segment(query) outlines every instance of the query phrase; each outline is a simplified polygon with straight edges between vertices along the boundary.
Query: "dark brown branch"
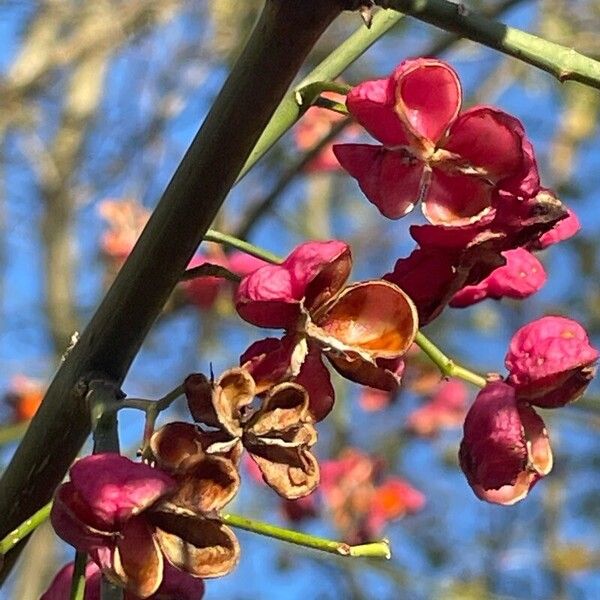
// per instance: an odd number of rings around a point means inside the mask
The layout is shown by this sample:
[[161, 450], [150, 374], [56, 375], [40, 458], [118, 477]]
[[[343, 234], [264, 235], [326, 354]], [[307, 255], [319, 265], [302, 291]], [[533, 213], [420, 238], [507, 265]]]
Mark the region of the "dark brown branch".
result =
[[[253, 147], [308, 53], [322, 32], [341, 10], [341, 4], [335, 0], [268, 0], [249, 40], [210, 112], [174, 175], [141, 237], [81, 338], [67, 356], [52, 382], [42, 405], [0, 482], [1, 538], [48, 501], [89, 433], [89, 420], [84, 401], [87, 384], [94, 372], [118, 383], [122, 381], [149, 330], [213, 219]], [[9, 554], [3, 568], [3, 576], [7, 573], [12, 562]]]

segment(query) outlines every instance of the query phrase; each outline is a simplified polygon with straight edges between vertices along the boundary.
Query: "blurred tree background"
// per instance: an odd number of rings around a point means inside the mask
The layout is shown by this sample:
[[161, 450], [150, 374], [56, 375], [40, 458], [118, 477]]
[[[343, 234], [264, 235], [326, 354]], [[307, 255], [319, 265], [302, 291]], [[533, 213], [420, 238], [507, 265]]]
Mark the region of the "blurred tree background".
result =
[[[40, 395], [74, 336], [88, 320], [145, 219], [145, 209], [151, 211], [220, 88], [263, 3], [259, 1], [112, 0], [16, 2], [0, 6], [0, 385], [5, 392], [0, 431], [0, 465], [7, 463]], [[206, 598], [373, 599], [424, 598], [467, 599], [600, 598], [600, 460], [598, 386], [593, 383], [585, 400], [556, 414], [542, 410], [552, 432], [555, 468], [524, 502], [513, 507], [488, 506], [476, 500], [457, 465], [460, 417], [477, 390], [453, 389], [457, 405], [442, 427], [418, 411], [439, 393], [439, 375], [415, 357], [400, 396], [389, 401], [335, 378], [338, 401], [333, 415], [324, 425], [316, 452], [322, 460], [352, 456], [364, 467], [364, 489], [337, 481], [346, 502], [340, 505], [324, 497], [317, 502], [315, 515], [301, 519], [249, 474], [234, 506], [237, 512], [277, 523], [296, 518], [295, 527], [340, 538], [355, 534], [365, 490], [377, 490], [394, 556], [389, 563], [344, 561], [242, 533], [242, 563], [231, 576], [208, 583]], [[600, 103], [599, 92], [576, 83], [559, 84], [548, 75], [518, 61], [405, 18], [342, 75], [347, 84], [387, 74], [407, 56], [438, 55], [449, 61], [461, 75], [467, 103], [495, 104], [521, 118], [535, 145], [544, 179], [579, 216], [583, 226], [579, 236], [540, 255], [550, 277], [544, 289], [526, 302], [488, 300], [467, 310], [448, 309], [427, 331], [452, 356], [482, 372], [503, 371], [503, 359], [511, 334], [524, 323], [545, 313], [567, 314], [585, 324], [597, 346], [600, 341], [599, 212], [595, 207], [600, 180], [600, 146], [596, 126]], [[413, 247], [406, 227], [420, 218], [414, 214], [401, 222], [383, 220], [354, 183], [317, 151], [335, 134], [346, 137], [361, 135], [345, 122], [316, 116], [314, 108], [236, 187], [218, 216], [215, 229], [238, 234], [283, 256], [304, 239], [340, 238], [350, 242], [355, 260], [353, 279], [380, 276]], [[230, 287], [222, 285], [203, 300], [182, 285], [150, 334], [123, 387], [129, 395], [159, 397], [193, 371], [219, 371], [237, 365], [241, 351], [263, 335], [234, 315]], [[593, 0], [467, 0], [465, 6], [600, 58], [600, 3]], [[0, 594], [2, 598], [36, 599], [70, 554], [48, 527], [39, 528]], [[332, 25], [310, 56], [307, 71], [363, 24], [355, 14], [345, 14]], [[132, 457], [141, 437], [140, 417], [126, 413], [121, 419], [123, 446]], [[385, 497], [385, 481], [398, 477], [410, 484], [413, 495]], [[211, 260], [223, 260], [216, 247], [202, 245], [201, 252]]]

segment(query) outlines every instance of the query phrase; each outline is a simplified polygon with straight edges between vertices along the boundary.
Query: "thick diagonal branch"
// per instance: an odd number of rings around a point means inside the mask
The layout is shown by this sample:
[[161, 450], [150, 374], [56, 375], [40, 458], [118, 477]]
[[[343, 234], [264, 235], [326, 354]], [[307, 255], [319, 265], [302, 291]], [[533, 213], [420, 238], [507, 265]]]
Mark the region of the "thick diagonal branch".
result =
[[[145, 336], [209, 226], [253, 147], [315, 41], [342, 8], [342, 3], [335, 0], [268, 0], [248, 42], [205, 121], [171, 180], [139, 241], [79, 341], [67, 356], [52, 382], [42, 405], [0, 482], [1, 537], [47, 502], [89, 433], [89, 420], [82, 400], [87, 387], [78, 383], [99, 373], [117, 382], [122, 381]], [[6, 560], [5, 573], [11, 561]]]

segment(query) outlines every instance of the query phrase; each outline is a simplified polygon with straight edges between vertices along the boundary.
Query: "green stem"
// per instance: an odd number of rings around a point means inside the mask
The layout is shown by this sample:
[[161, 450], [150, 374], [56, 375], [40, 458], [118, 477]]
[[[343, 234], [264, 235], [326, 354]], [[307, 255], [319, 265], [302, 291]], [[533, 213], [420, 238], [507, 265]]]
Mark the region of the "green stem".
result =
[[118, 410], [121, 406], [121, 399], [122, 393], [114, 383], [100, 379], [91, 381], [89, 385], [89, 391], [86, 397], [90, 410], [91, 426], [94, 443], [93, 453], [116, 452], [120, 451], [117, 414]]
[[484, 388], [487, 382], [484, 377], [473, 372], [464, 367], [457, 364], [440, 350], [436, 345], [427, 338], [424, 334], [419, 331], [414, 341], [421, 349], [436, 365], [445, 377], [454, 377], [462, 379], [479, 387]]
[[569, 80], [577, 81], [600, 90], [600, 62], [579, 53], [572, 48], [566, 47], [485, 17], [464, 7], [461, 3], [456, 3], [445, 0], [375, 0], [378, 5], [384, 8], [391, 8], [447, 31], [453, 32], [463, 37], [487, 46], [546, 71], [562, 82]]
[[[482, 388], [486, 385], [486, 380], [483, 376], [479, 375], [456, 363], [446, 355], [422, 333], [418, 331], [415, 342], [423, 351], [438, 367], [445, 377], [454, 377], [462, 379]], [[211, 230], [210, 234], [218, 234], [210, 241], [218, 241], [246, 251], [248, 247], [252, 248], [252, 254], [268, 260], [266, 257], [269, 256], [272, 262], [276, 264], [282, 262], [281, 258], [265, 250], [229, 235], [224, 234]]]
[[306, 107], [314, 104], [322, 93], [327, 92], [334, 92], [339, 94], [346, 95], [353, 88], [350, 85], [333, 81], [316, 81], [308, 84], [299, 86], [296, 90], [295, 93], [296, 100], [299, 106]]
[[247, 518], [242, 516], [228, 513], [221, 515], [221, 520], [230, 526], [294, 544], [323, 551], [328, 553], [342, 556], [380, 558], [389, 559], [391, 556], [389, 542], [385, 540], [353, 546], [346, 543], [318, 537]]
[[183, 384], [181, 384], [164, 396], [159, 399], [156, 403], [156, 411], [160, 412], [168, 408], [174, 401], [185, 393], [185, 389]]
[[[108, 452], [120, 453], [120, 446], [118, 430], [118, 411], [122, 404], [122, 392], [114, 382], [99, 379], [90, 381], [88, 393], [86, 397], [90, 408], [91, 426], [94, 443], [93, 454]], [[101, 581], [101, 600], [123, 600], [123, 590], [109, 582], [103, 574]]]
[[274, 264], [278, 264], [282, 262], [282, 259], [273, 253], [258, 247], [248, 242], [239, 239], [233, 236], [217, 231], [211, 229], [207, 231], [204, 237], [204, 240], [218, 243], [230, 246], [246, 253]]
[[160, 413], [170, 407], [172, 403], [185, 393], [185, 389], [183, 383], [156, 401], [140, 398], [127, 398], [120, 402], [120, 408], [130, 408], [144, 411], [146, 416], [144, 428], [142, 450], [142, 456], [146, 456], [149, 450], [150, 444], [150, 439], [154, 433], [156, 420]]
[[146, 412], [153, 411], [157, 413], [157, 414], [169, 408], [173, 402], [185, 393], [185, 388], [183, 383], [169, 392], [164, 396], [157, 400], [153, 400], [142, 398], [126, 398], [119, 402], [119, 408], [127, 408], [140, 410]]
[[298, 86], [287, 94], [278, 107], [271, 120], [256, 144], [239, 175], [237, 181], [241, 180], [247, 173], [276, 142], [304, 113], [309, 105], [302, 106], [298, 104], [296, 91], [316, 82], [331, 81], [337, 77], [383, 35], [403, 18], [402, 14], [392, 10], [382, 10], [375, 13], [370, 29], [362, 26], [338, 47], [302, 80]]
[[52, 505], [52, 502], [49, 502], [16, 528], [0, 541], [0, 557], [4, 555], [49, 518]]
[[87, 553], [78, 551], [76, 551], [72, 579], [70, 596], [70, 600], [84, 600], [85, 588], [86, 583], [85, 574], [87, 559]]

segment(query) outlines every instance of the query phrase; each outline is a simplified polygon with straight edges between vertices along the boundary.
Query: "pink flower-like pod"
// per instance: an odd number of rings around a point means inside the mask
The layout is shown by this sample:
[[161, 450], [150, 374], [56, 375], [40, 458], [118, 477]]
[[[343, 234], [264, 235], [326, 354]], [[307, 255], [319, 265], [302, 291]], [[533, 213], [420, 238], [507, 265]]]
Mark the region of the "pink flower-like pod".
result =
[[343, 144], [334, 146], [334, 152], [340, 163], [358, 182], [368, 199], [388, 218], [397, 219], [409, 213], [421, 198], [424, 216], [432, 223], [460, 226], [478, 221], [493, 210], [491, 196], [494, 185], [514, 193], [530, 195], [539, 187], [539, 178], [531, 144], [527, 140], [521, 123], [515, 118], [494, 107], [476, 106], [459, 115], [462, 99], [462, 92], [457, 74], [447, 63], [431, 58], [404, 60], [388, 79], [363, 82], [354, 88], [347, 96], [348, 112], [383, 145]]
[[365, 528], [371, 539], [379, 536], [389, 522], [420, 511], [424, 508], [426, 501], [425, 496], [406, 481], [399, 477], [391, 477], [374, 489], [369, 512], [366, 518]]
[[567, 208], [568, 216], [560, 221], [549, 231], [541, 235], [537, 241], [531, 247], [536, 250], [541, 250], [559, 242], [571, 238], [580, 230], [581, 226], [580, 222], [576, 214], [572, 209]]
[[452, 379], [440, 383], [432, 398], [428, 402], [409, 414], [407, 418], [407, 428], [414, 434], [427, 437], [436, 435], [442, 428], [458, 427], [464, 420], [467, 410], [468, 391], [463, 381]]
[[342, 242], [333, 240], [325, 242], [309, 242], [299, 245], [286, 259], [281, 265], [267, 265], [256, 270], [242, 280], [236, 294], [236, 309], [243, 319], [257, 326], [290, 329], [294, 328], [301, 315], [301, 303], [308, 310], [327, 301], [341, 289], [349, 275], [352, 263], [349, 246]]
[[523, 248], [501, 252], [506, 260], [506, 264], [496, 269], [486, 278], [478, 284], [464, 287], [456, 293], [450, 302], [450, 306], [458, 308], [465, 307], [475, 304], [487, 298], [500, 299], [504, 297], [516, 299], [527, 298], [539, 290], [546, 282], [547, 276], [543, 266], [535, 256]]
[[168, 572], [167, 562], [192, 577], [202, 578], [218, 576], [230, 571], [237, 562], [239, 547], [233, 533], [218, 521], [213, 521], [191, 511], [182, 512], [166, 504], [178, 490], [176, 481], [164, 472], [142, 463], [135, 463], [123, 456], [108, 453], [85, 457], [74, 464], [70, 471], [71, 480], [58, 488], [51, 514], [52, 525], [59, 536], [77, 549], [88, 553], [104, 575], [135, 596], [145, 599], [157, 593]]
[[[204, 594], [204, 580], [189, 576], [171, 566], [166, 561], [163, 581], [156, 593], [149, 596], [146, 600], [201, 600]], [[57, 573], [46, 592], [41, 596], [40, 600], [67, 600], [70, 596], [74, 564], [72, 561], [66, 565]], [[95, 562], [88, 562], [85, 571], [85, 589], [84, 600], [101, 600], [101, 570]], [[125, 592], [122, 600], [141, 600], [139, 596]]]
[[[384, 280], [366, 281], [343, 287], [351, 267], [350, 253], [346, 244], [334, 242], [308, 242], [297, 247], [282, 265], [263, 267], [243, 279], [238, 290], [236, 306], [240, 315], [249, 322], [266, 327], [282, 327], [288, 332], [281, 342], [269, 341], [269, 349], [264, 345], [244, 354], [242, 364], [251, 360], [250, 369], [260, 389], [266, 383], [273, 383], [294, 378], [311, 390], [309, 371], [316, 373], [315, 379], [325, 381], [327, 377], [319, 355], [324, 354], [344, 377], [369, 386], [392, 390], [397, 386], [400, 373], [397, 361], [408, 350], [417, 332], [418, 322], [416, 309], [409, 296], [395, 285]], [[319, 399], [311, 399], [311, 410], [317, 419], [328, 412], [327, 403]]]
[[408, 294], [417, 307], [419, 322], [422, 326], [427, 324], [440, 314], [451, 296], [449, 290], [453, 290], [457, 276], [456, 262], [457, 258], [455, 253], [443, 252], [417, 248], [407, 257], [398, 259], [392, 272], [384, 275], [385, 279], [397, 285]]
[[492, 203], [494, 210], [476, 222], [467, 224], [449, 226], [444, 224], [431, 225], [431, 224], [410, 226], [410, 234], [421, 248], [457, 251], [464, 249], [469, 246], [481, 244], [484, 240], [495, 239], [497, 252], [523, 247], [535, 250], [540, 238], [568, 217], [568, 210], [550, 189], [540, 188], [530, 196], [518, 196], [504, 190], [496, 189], [493, 194]]
[[[456, 248], [453, 243], [448, 247], [434, 245], [415, 249], [408, 257], [398, 259], [392, 272], [384, 275], [384, 279], [394, 283], [407, 293], [416, 305], [421, 326], [425, 325], [437, 317], [456, 293], [466, 285], [478, 283], [497, 267], [504, 264], [504, 259], [496, 248], [497, 239], [494, 233], [484, 232], [476, 237], [464, 247]], [[437, 230], [434, 226], [422, 226]], [[452, 228], [458, 230], [462, 228]]]
[[590, 345], [587, 333], [581, 325], [574, 321], [560, 316], [547, 316], [527, 324], [516, 332], [511, 341], [505, 361], [509, 374], [507, 381], [515, 387], [518, 399], [543, 408], [557, 408], [575, 400], [582, 395], [595, 373], [594, 364], [599, 356], [598, 351]]
[[286, 335], [282, 339], [268, 338], [256, 342], [247, 348], [240, 358], [240, 365], [251, 374], [256, 383], [257, 393], [263, 393], [279, 382], [290, 381], [298, 384], [305, 388], [309, 395], [309, 410], [316, 422], [323, 420], [329, 413], [333, 407], [335, 395], [328, 369], [323, 362], [321, 352], [315, 344], [308, 344], [308, 352], [302, 358], [301, 364], [296, 365], [297, 360], [294, 354], [296, 347], [296, 338], [292, 335]]
[[[220, 277], [210, 276], [200, 276], [180, 284], [187, 301], [203, 310], [208, 310], [212, 308], [220, 293], [228, 285], [232, 291], [238, 286]], [[210, 255], [196, 254], [191, 260], [187, 268], [190, 269], [207, 264], [221, 266], [242, 277], [246, 276], [259, 268], [270, 264], [263, 260], [243, 252], [234, 252], [228, 256], [219, 251], [213, 251]]]
[[233, 251], [228, 257], [228, 268], [233, 272], [243, 277], [268, 264], [267, 262], [259, 258], [241, 251]]
[[459, 452], [460, 465], [473, 491], [481, 499], [495, 504], [511, 505], [524, 498], [535, 483], [550, 472], [552, 465], [552, 455], [544, 423], [531, 406], [517, 401], [514, 388], [500, 381], [488, 383], [481, 391], [467, 414], [464, 425], [464, 435]]

